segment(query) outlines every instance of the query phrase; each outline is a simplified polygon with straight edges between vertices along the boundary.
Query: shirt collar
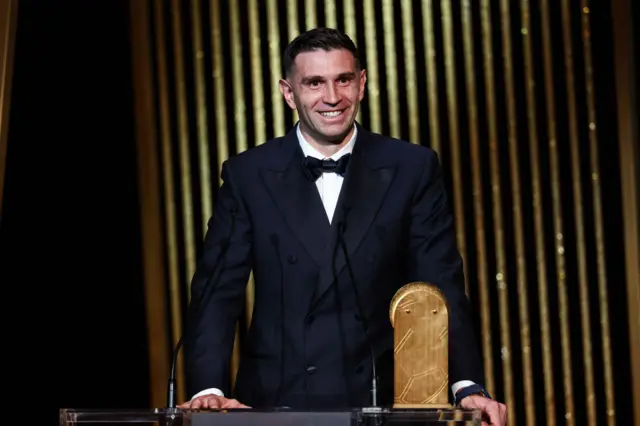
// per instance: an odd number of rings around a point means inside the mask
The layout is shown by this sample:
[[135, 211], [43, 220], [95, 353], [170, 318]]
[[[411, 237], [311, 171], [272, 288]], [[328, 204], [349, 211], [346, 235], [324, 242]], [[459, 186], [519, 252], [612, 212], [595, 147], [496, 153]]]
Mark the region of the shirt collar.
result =
[[358, 130], [354, 123], [354, 132], [349, 142], [338, 151], [331, 156], [327, 157], [321, 153], [316, 150], [312, 145], [307, 142], [301, 132], [299, 122], [296, 127], [296, 132], [299, 143], [304, 155], [319, 159], [330, 159], [337, 160], [341, 157], [352, 152], [356, 139]]

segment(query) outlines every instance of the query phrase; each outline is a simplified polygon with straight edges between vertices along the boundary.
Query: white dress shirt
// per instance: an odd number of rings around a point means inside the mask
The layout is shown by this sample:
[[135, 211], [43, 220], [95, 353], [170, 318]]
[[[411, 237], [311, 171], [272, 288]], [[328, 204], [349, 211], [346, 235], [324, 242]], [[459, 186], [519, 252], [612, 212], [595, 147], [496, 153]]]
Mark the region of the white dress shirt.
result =
[[[344, 178], [336, 173], [322, 173], [320, 177], [316, 180], [316, 186], [328, 217], [330, 223], [332, 221], [338, 199], [342, 186]], [[305, 140], [300, 130], [299, 124], [296, 131], [299, 143], [304, 155], [322, 160], [327, 159], [338, 160], [343, 156], [352, 152], [355, 142], [357, 134], [357, 126], [352, 136], [348, 143], [330, 157], [325, 156], [319, 152], [310, 144]]]
[[[324, 173], [316, 180], [316, 185], [330, 223], [332, 221], [338, 199], [344, 179], [343, 177], [335, 173]], [[324, 156], [305, 140], [298, 125], [296, 131], [297, 137], [304, 156], [310, 156], [321, 160], [326, 159], [331, 159], [336, 161], [343, 156], [352, 152], [354, 147], [357, 135], [357, 127], [355, 127], [353, 135], [347, 144], [334, 154], [329, 157]], [[212, 388], [201, 391], [192, 397], [195, 398], [202, 395], [213, 394], [220, 396], [225, 396], [218, 388]], [[452, 391], [454, 395], [460, 389], [475, 383], [467, 380], [457, 382], [452, 385]]]

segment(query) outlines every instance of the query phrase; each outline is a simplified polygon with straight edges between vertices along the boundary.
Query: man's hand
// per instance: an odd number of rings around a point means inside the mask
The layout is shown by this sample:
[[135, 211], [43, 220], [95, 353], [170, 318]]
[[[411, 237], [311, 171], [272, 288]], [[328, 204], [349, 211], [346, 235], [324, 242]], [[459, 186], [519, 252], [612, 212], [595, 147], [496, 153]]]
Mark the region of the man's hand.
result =
[[482, 411], [483, 419], [482, 425], [505, 426], [507, 425], [507, 409], [506, 405], [480, 395], [471, 395], [464, 398], [460, 401], [460, 407], [467, 409], [479, 409]]
[[251, 408], [234, 399], [230, 399], [212, 394], [203, 395], [186, 402], [178, 406], [178, 408], [187, 409], [224, 409], [247, 408]]

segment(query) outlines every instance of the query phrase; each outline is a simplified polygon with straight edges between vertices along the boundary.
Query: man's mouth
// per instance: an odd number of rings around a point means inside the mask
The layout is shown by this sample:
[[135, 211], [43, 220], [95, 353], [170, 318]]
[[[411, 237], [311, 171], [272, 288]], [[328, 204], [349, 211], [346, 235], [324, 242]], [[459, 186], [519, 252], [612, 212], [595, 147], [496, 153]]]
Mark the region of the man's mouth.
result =
[[321, 112], [319, 113], [324, 117], [329, 118], [333, 118], [337, 117], [342, 114], [345, 110], [337, 110], [333, 111], [329, 111]]

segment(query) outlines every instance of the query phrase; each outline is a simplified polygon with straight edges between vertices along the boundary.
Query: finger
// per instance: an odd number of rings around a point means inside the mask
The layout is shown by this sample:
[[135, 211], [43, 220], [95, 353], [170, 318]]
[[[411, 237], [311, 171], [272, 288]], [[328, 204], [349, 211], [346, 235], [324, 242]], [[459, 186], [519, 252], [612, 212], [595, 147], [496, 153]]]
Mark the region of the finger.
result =
[[228, 407], [229, 408], [250, 408], [250, 407], [244, 404], [243, 404], [235, 399], [233, 399], [233, 404]]
[[218, 400], [216, 397], [206, 397], [201, 400], [201, 408], [204, 409], [214, 409], [218, 408], [219, 405]]
[[471, 397], [464, 398], [460, 403], [460, 406], [465, 409], [474, 409], [479, 408], [477, 403], [476, 402], [475, 398]]
[[502, 418], [505, 426], [507, 425], [508, 421], [508, 411], [506, 405], [502, 404], [500, 404], [501, 414], [502, 412]]
[[225, 409], [226, 408], [240, 408], [241, 404], [235, 399], [228, 399], [222, 403], [221, 408]]
[[492, 425], [497, 426], [504, 426], [503, 423], [499, 405], [497, 402], [493, 401], [485, 406], [484, 409], [485, 412], [489, 418]]
[[214, 397], [208, 399], [209, 404], [208, 408], [211, 409], [220, 409], [222, 405], [222, 398]]
[[194, 409], [198, 409], [202, 407], [202, 400], [201, 398], [197, 398], [191, 401], [190, 400], [189, 407], [187, 408]]
[[183, 403], [179, 405], [178, 404], [178, 408], [185, 409], [189, 409], [191, 404], [191, 401], [188, 401]]

